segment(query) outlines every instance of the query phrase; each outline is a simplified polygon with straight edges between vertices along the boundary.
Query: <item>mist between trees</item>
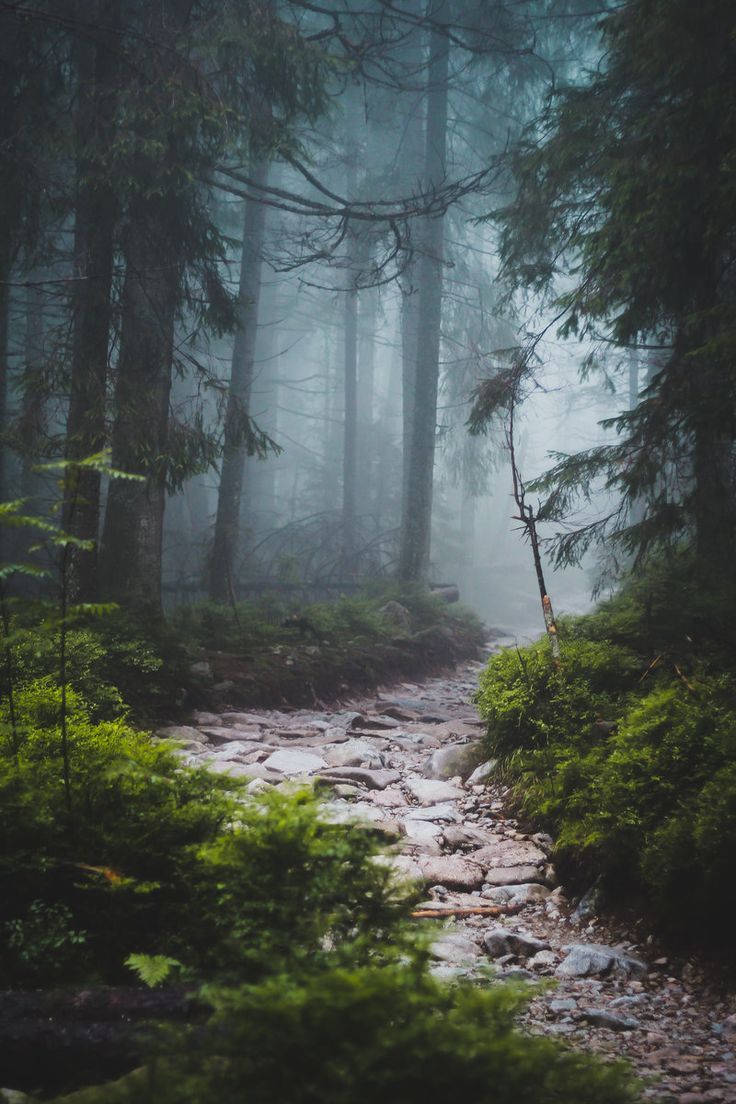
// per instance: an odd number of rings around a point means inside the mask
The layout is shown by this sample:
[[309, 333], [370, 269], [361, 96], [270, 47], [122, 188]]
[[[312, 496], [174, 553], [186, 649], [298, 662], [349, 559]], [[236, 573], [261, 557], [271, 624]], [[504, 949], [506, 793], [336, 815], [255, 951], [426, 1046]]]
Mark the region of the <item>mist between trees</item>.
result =
[[[207, 598], [228, 603], [274, 591], [304, 599], [348, 592], [369, 577], [453, 583], [484, 616], [523, 631], [541, 624], [533, 573], [514, 521], [503, 374], [518, 370], [524, 396], [515, 421], [515, 459], [523, 480], [538, 478], [556, 452], [557, 477], [539, 486], [541, 521], [564, 522], [559, 563], [587, 560], [588, 572], [554, 577], [559, 605], [580, 609], [594, 582], [592, 545], [603, 539], [609, 579], [649, 547], [697, 530], [699, 547], [715, 562], [733, 545], [733, 421], [728, 223], [723, 215], [730, 133], [719, 108], [734, 65], [726, 18], [718, 4], [674, 5], [691, 31], [685, 36], [661, 3], [592, 6], [577, 0], [323, 0], [207, 0], [143, 4], [128, 0], [31, 0], [0, 4], [0, 199], [0, 396], [2, 496], [43, 517], [55, 508], [74, 543], [69, 552], [70, 599], [160, 609]], [[702, 158], [677, 169], [686, 133], [702, 134]], [[142, 478], [107, 480], [103, 464], [77, 465], [102, 452], [113, 469]], [[25, 555], [24, 537], [5, 533], [5, 559]], [[65, 459], [61, 490], [42, 464]], [[653, 47], [648, 71], [635, 36]], [[699, 188], [697, 218], [686, 205]]]

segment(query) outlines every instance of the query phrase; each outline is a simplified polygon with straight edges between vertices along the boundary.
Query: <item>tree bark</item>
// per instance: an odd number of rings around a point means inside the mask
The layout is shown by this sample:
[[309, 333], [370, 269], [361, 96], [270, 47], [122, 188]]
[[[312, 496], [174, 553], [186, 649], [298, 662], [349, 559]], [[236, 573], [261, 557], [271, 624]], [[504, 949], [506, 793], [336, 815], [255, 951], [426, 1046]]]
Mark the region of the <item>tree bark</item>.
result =
[[[224, 444], [210, 575], [210, 599], [220, 602], [235, 602], [235, 579], [240, 536], [240, 510], [246, 449], [242, 443], [243, 420], [248, 415], [252, 382], [258, 319], [266, 209], [264, 205], [249, 201], [245, 204], [239, 290], [239, 329], [236, 333], [231, 364], [231, 374], [224, 428]], [[268, 162], [259, 158], [250, 173], [258, 185], [265, 185], [268, 177]]]
[[[77, 0], [79, 22], [93, 21], [97, 40], [80, 33], [75, 45], [77, 100], [75, 132], [77, 174], [74, 237], [75, 280], [73, 298], [73, 331], [70, 374], [70, 394], [66, 433], [66, 459], [79, 460], [100, 452], [106, 443], [105, 417], [116, 207], [113, 191], [100, 177], [95, 160], [111, 141], [116, 94], [117, 67], [113, 36], [120, 19], [120, 0], [96, 0], [91, 13], [89, 0]], [[96, 542], [99, 536], [101, 475], [96, 470], [71, 468], [67, 472], [63, 526], [76, 538]], [[75, 601], [95, 601], [97, 597], [97, 551], [81, 551], [72, 547], [69, 568], [70, 597]]]
[[155, 614], [161, 610], [161, 565], [165, 495], [165, 477], [175, 315], [179, 278], [179, 267], [167, 257], [167, 245], [156, 233], [164, 214], [156, 204], [143, 203], [133, 212], [124, 241], [125, 275], [120, 346], [114, 402], [116, 410], [112, 433], [112, 465], [119, 470], [144, 476], [143, 482], [113, 478], [109, 487], [101, 553], [101, 573], [105, 596], [126, 605], [150, 608]]
[[[422, 253], [418, 262], [419, 294], [418, 328], [412, 430], [399, 559], [399, 578], [406, 583], [427, 578], [429, 563], [436, 429], [443, 276], [443, 216], [426, 220], [422, 237]], [[445, 176], [447, 125], [449, 43], [439, 27], [431, 31], [428, 83], [425, 165], [425, 188], [439, 188]], [[430, 0], [429, 11], [434, 7]]]

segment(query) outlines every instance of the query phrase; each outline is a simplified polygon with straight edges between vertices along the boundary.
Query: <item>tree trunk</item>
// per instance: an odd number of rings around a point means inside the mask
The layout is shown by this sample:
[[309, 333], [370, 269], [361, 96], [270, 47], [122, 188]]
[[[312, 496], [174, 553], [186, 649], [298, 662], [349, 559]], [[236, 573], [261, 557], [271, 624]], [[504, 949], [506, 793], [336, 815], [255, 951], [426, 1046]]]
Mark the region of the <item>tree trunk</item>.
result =
[[[231, 366], [231, 374], [224, 428], [224, 444], [210, 575], [209, 597], [214, 601], [226, 602], [235, 600], [235, 578], [240, 536], [240, 510], [246, 449], [242, 443], [243, 420], [248, 416], [257, 331], [266, 209], [263, 204], [250, 201], [245, 204], [239, 292], [239, 329], [235, 337]], [[268, 163], [260, 159], [251, 171], [258, 186], [267, 183]]]
[[[26, 289], [25, 322], [24, 380], [22, 389], [21, 430], [24, 449], [22, 457], [20, 484], [21, 497], [31, 500], [38, 498], [43, 491], [43, 480], [34, 467], [39, 451], [39, 439], [45, 435], [45, 397], [39, 385], [39, 378], [43, 372], [44, 314], [43, 308], [44, 300], [42, 293], [36, 286]], [[39, 513], [39, 503], [31, 502], [25, 509]]]
[[126, 271], [123, 293], [121, 340], [115, 394], [115, 416], [112, 434], [112, 464], [115, 469], [144, 476], [143, 481], [111, 479], [108, 495], [101, 554], [101, 573], [105, 596], [129, 606], [147, 607], [158, 613], [161, 607], [161, 566], [169, 408], [173, 354], [174, 323], [179, 281], [179, 267], [167, 257], [170, 246], [157, 235], [157, 228], [165, 213], [155, 204], [142, 202], [139, 209], [133, 212], [124, 243]]
[[[5, 432], [7, 417], [9, 358], [9, 309], [10, 305], [9, 282], [11, 263], [11, 247], [10, 236], [5, 227], [0, 225], [0, 434]], [[9, 488], [7, 487], [6, 462], [7, 449], [0, 436], [0, 501], [5, 501], [9, 496]], [[0, 543], [4, 538], [0, 533]]]
[[[95, 41], [80, 33], [76, 46], [77, 110], [75, 124], [77, 186], [74, 237], [75, 277], [73, 300], [73, 333], [70, 375], [70, 394], [66, 434], [66, 458], [76, 460], [101, 452], [106, 442], [105, 418], [116, 207], [112, 189], [96, 176], [96, 157], [111, 141], [116, 92], [116, 53], [112, 36], [120, 18], [120, 0], [97, 0], [91, 13], [89, 0], [78, 0], [79, 15], [94, 22], [99, 38]], [[66, 530], [79, 539], [97, 542], [100, 522], [100, 473], [90, 469], [70, 469], [67, 473], [67, 488], [63, 523]], [[97, 551], [71, 550], [69, 569], [70, 597], [75, 601], [95, 601], [97, 597]]]
[[[422, 251], [418, 265], [419, 300], [413, 416], [405, 505], [403, 514], [398, 578], [405, 582], [426, 578], [428, 571], [433, 489], [443, 276], [443, 216], [426, 220], [422, 236]], [[428, 83], [425, 170], [425, 188], [430, 189], [440, 187], [445, 177], [449, 45], [447, 37], [438, 28], [431, 31]]]

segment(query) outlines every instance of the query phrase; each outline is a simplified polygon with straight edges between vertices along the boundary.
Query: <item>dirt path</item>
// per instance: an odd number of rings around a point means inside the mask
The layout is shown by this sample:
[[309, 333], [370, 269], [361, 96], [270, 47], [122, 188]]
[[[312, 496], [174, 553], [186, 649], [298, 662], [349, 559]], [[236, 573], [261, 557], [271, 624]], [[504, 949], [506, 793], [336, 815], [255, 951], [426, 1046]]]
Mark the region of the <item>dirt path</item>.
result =
[[574, 1046], [627, 1058], [648, 1081], [647, 1096], [676, 1104], [736, 1101], [736, 1002], [720, 997], [689, 964], [679, 970], [650, 950], [606, 929], [594, 916], [576, 918], [548, 859], [551, 839], [523, 833], [504, 807], [504, 791], [491, 779], [485, 783], [477, 745], [482, 728], [470, 702], [482, 663], [467, 663], [453, 675], [416, 684], [405, 683], [335, 710], [196, 714], [192, 725], [162, 730], [187, 742], [186, 756], [193, 761], [208, 761], [215, 770], [252, 777], [251, 791], [303, 776], [322, 779], [330, 818], [367, 820], [399, 841], [393, 863], [400, 871], [425, 883], [427, 910], [496, 908], [500, 915], [470, 914], [437, 922], [435, 973], [445, 978], [470, 977], [485, 985], [512, 978], [531, 983], [545, 980], [549, 983], [534, 996], [522, 1020], [529, 1031], [564, 1037]]

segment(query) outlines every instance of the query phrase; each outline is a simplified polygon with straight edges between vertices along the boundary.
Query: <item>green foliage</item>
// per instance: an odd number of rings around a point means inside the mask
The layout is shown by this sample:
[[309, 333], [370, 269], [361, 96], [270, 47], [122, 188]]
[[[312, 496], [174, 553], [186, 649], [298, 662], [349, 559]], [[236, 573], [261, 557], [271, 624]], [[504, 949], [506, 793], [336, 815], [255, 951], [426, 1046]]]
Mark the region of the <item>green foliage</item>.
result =
[[557, 832], [557, 860], [583, 880], [602, 874], [608, 885], [644, 894], [657, 917], [683, 931], [707, 912], [712, 929], [724, 934], [733, 908], [736, 879], [736, 684], [724, 645], [732, 625], [729, 593], [721, 591], [721, 607], [707, 638], [708, 611], [717, 604], [712, 594], [701, 603], [701, 587], [679, 562], [672, 573], [657, 570], [637, 579], [592, 615], [562, 623], [563, 667], [556, 672], [541, 643], [493, 658], [482, 676], [478, 702], [487, 722], [490, 752], [501, 757], [525, 813]]
[[524, 998], [510, 986], [479, 990], [468, 985], [451, 987], [433, 980], [420, 963], [402, 965], [337, 968], [307, 977], [280, 974], [258, 985], [206, 991], [215, 1011], [206, 1031], [191, 1035], [144, 1076], [132, 1078], [126, 1095], [121, 1084], [90, 1094], [89, 1101], [133, 1100], [146, 1104], [204, 1104], [215, 1099], [225, 1104], [240, 1104], [245, 1095], [252, 1104], [369, 1104], [379, 1100], [418, 1104], [429, 1096], [438, 1104], [464, 1099], [483, 1104], [625, 1104], [640, 1099], [634, 1081], [620, 1064], [603, 1064], [544, 1039], [526, 1036], [513, 1029], [513, 1019]]
[[130, 954], [124, 963], [131, 968], [145, 985], [151, 988], [158, 986], [167, 980], [173, 972], [179, 969], [182, 965], [178, 960], [165, 955], [154, 955]]

